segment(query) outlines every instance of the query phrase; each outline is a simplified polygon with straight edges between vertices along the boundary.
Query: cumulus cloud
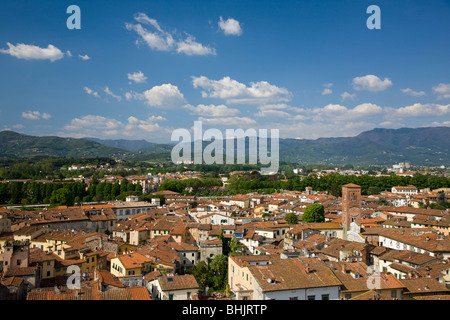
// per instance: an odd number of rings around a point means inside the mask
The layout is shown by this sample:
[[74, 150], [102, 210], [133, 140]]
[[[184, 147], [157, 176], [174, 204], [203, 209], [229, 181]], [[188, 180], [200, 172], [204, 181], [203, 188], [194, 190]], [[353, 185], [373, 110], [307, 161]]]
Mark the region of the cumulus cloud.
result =
[[82, 137], [97, 137], [101, 138], [108, 137], [121, 137], [125, 136], [132, 137], [145, 137], [145, 134], [159, 132], [169, 135], [169, 130], [160, 126], [159, 122], [168, 120], [161, 116], [151, 116], [146, 119], [139, 119], [133, 116], [128, 117], [126, 121], [124, 122], [115, 119], [97, 115], [87, 115], [82, 117], [72, 119], [69, 124], [64, 126], [64, 132], [60, 133], [62, 135], [81, 138]]
[[26, 112], [22, 112], [22, 117], [26, 119], [33, 120], [37, 120], [42, 119], [47, 120], [51, 118], [51, 115], [47, 113], [42, 113], [38, 111], [32, 111], [30, 110]]
[[192, 77], [194, 88], [199, 88], [203, 89], [202, 93], [202, 97], [218, 98], [226, 100], [230, 104], [238, 103], [249, 104], [262, 104], [282, 102], [290, 101], [293, 95], [287, 89], [278, 87], [265, 81], [251, 82], [249, 86], [227, 77], [220, 80], [211, 80], [204, 76]]
[[322, 92], [322, 95], [327, 95], [332, 94], [333, 90], [332, 92], [331, 88], [333, 85], [333, 83], [328, 83], [323, 85], [325, 87]]
[[99, 93], [95, 91], [86, 86], [83, 88], [86, 93], [95, 97], [100, 98], [99, 94], [97, 94]]
[[433, 92], [437, 95], [438, 95], [438, 99], [445, 99], [450, 98], [450, 84], [448, 84], [440, 83], [440, 84], [432, 88]]
[[79, 58], [85, 61], [92, 59], [87, 55], [83, 55], [79, 54]]
[[54, 46], [50, 44], [45, 48], [41, 48], [37, 46], [33, 45], [29, 45], [20, 43], [16, 45], [10, 44], [12, 43], [7, 42], [8, 49], [0, 49], [0, 53], [8, 54], [15, 57], [19, 59], [32, 60], [49, 60], [52, 62], [63, 58], [64, 54], [61, 50]]
[[427, 94], [423, 91], [415, 91], [409, 88], [408, 88], [400, 90], [406, 95], [410, 95], [408, 96], [417, 97], [424, 96]]
[[229, 117], [213, 118], [209, 118], [199, 117], [198, 120], [203, 122], [203, 123], [208, 125], [223, 126], [228, 126], [247, 127], [247, 126], [256, 124], [255, 120], [248, 117]]
[[[188, 55], [216, 55], [215, 49], [204, 45], [196, 41], [194, 36], [188, 34], [185, 38], [176, 35], [163, 29], [156, 20], [149, 17], [143, 13], [138, 13], [133, 17], [138, 23], [136, 24], [126, 23], [125, 26], [127, 30], [136, 32], [140, 37], [138, 41], [147, 44], [151, 49], [159, 51], [171, 51]], [[151, 30], [145, 28], [150, 26]]]
[[269, 104], [263, 105], [258, 107], [259, 110], [282, 110], [291, 111], [297, 113], [302, 113], [306, 112], [306, 109], [293, 106], [286, 104], [282, 103], [280, 104]]
[[215, 55], [216, 53], [215, 49], [203, 45], [195, 41], [195, 39], [193, 36], [189, 35], [186, 39], [178, 41], [177, 44], [177, 50], [176, 48], [177, 53], [183, 53], [187, 55], [211, 55], [209, 54]]
[[367, 91], [376, 92], [383, 91], [392, 86], [392, 82], [390, 79], [386, 78], [382, 80], [378, 77], [374, 75], [365, 75], [367, 76], [357, 77], [353, 79], [353, 88], [358, 91], [367, 90]]
[[356, 98], [356, 94], [350, 94], [349, 92], [345, 92], [341, 94], [342, 101], [344, 101], [348, 99], [353, 100], [357, 99]]
[[390, 115], [394, 117], [415, 117], [438, 116], [442, 116], [450, 114], [450, 105], [430, 104], [425, 104], [417, 103], [412, 105], [403, 107], [396, 109], [391, 108], [387, 109]]
[[104, 90], [105, 93], [120, 102], [122, 99], [122, 97], [115, 94], [110, 90], [108, 86], [106, 86]]
[[228, 18], [227, 20], [223, 20], [222, 16], [220, 19], [218, 23], [219, 28], [223, 31], [225, 35], [231, 35], [240, 36], [242, 33], [242, 29], [240, 25], [239, 21], [236, 20], [232, 18]]
[[327, 95], [332, 94], [333, 91], [329, 88], [324, 88], [323, 92], [322, 90], [322, 95]]
[[147, 78], [142, 71], [137, 71], [139, 72], [129, 73], [127, 75], [128, 79], [136, 83], [144, 83], [147, 79]]
[[383, 108], [377, 105], [370, 103], [364, 103], [359, 105], [352, 109], [346, 107], [338, 104], [329, 104], [322, 108], [314, 108], [312, 111], [314, 120], [319, 122], [324, 120], [327, 121], [346, 121], [358, 119], [369, 118], [375, 115], [379, 115], [383, 112]]
[[442, 122], [434, 122], [430, 124], [426, 124], [425, 127], [431, 126], [436, 127], [450, 127], [450, 121], [444, 121]]
[[149, 90], [145, 91], [142, 95], [139, 95], [140, 98], [145, 100], [146, 104], [152, 107], [163, 108], [172, 108], [181, 106], [185, 103], [185, 99], [183, 95], [179, 90], [177, 86], [170, 84], [163, 84], [159, 86], [155, 86]]
[[201, 115], [208, 117], [225, 117], [234, 116], [240, 113], [239, 109], [230, 108], [225, 105], [216, 105], [212, 104], [208, 105], [198, 104], [200, 105], [194, 106], [189, 104], [184, 106], [184, 108], [193, 112], [196, 114]]
[[270, 118], [282, 118], [289, 119], [291, 116], [292, 115], [282, 110], [266, 109], [260, 109], [258, 113], [255, 114], [256, 117]]

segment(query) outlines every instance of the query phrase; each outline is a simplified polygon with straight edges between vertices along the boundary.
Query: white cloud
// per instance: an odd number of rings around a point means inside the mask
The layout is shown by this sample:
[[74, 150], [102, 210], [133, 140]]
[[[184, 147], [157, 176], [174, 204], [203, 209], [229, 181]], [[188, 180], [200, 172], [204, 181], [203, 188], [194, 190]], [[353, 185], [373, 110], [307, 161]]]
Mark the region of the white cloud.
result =
[[332, 94], [333, 91], [332, 90], [328, 88], [324, 88], [323, 92], [322, 90], [322, 95], [327, 95]]
[[218, 24], [220, 28], [224, 33], [226, 35], [231, 35], [240, 36], [242, 33], [242, 29], [240, 25], [239, 21], [236, 20], [232, 18], [228, 18], [225, 22], [221, 16]]
[[434, 122], [430, 124], [425, 125], [425, 127], [431, 126], [436, 127], [450, 127], [450, 121], [444, 121], [442, 122]]
[[423, 91], [415, 91], [409, 88], [408, 88], [400, 90], [406, 95], [409, 95], [415, 97], [425, 96], [427, 94]]
[[51, 115], [47, 113], [42, 113], [38, 111], [32, 111], [30, 110], [26, 112], [22, 112], [22, 117], [26, 119], [33, 120], [37, 120], [42, 119], [47, 120], [51, 118]]
[[368, 75], [361, 77], [357, 77], [353, 79], [353, 87], [354, 89], [359, 91], [366, 90], [370, 91], [375, 92], [383, 91], [392, 86], [392, 82], [390, 79], [386, 78], [382, 80], [378, 77], [374, 75]]
[[344, 101], [348, 99], [355, 100], [356, 98], [356, 94], [351, 94], [347, 92], [345, 92], [341, 94], [342, 101]]
[[119, 138], [124, 136], [145, 138], [151, 141], [152, 140], [145, 136], [148, 133], [153, 133], [158, 132], [169, 136], [170, 130], [162, 127], [157, 123], [166, 120], [163, 116], [151, 116], [146, 119], [142, 120], [132, 116], [128, 117], [127, 121], [123, 122], [115, 119], [97, 115], [87, 115], [82, 117], [72, 119], [70, 123], [64, 126], [65, 132], [61, 133], [61, 135], [81, 138], [84, 137], [115, 137]]
[[146, 100], [146, 104], [152, 107], [165, 108], [172, 108], [181, 106], [185, 103], [185, 99], [183, 95], [179, 90], [178, 87], [171, 84], [163, 84], [159, 86], [155, 86], [149, 90], [146, 91], [139, 97]]
[[359, 105], [352, 109], [346, 107], [338, 104], [329, 104], [322, 108], [315, 108], [312, 110], [314, 122], [315, 121], [319, 122], [324, 121], [346, 121], [358, 119], [369, 118], [382, 113], [383, 109], [379, 106], [371, 103], [364, 103]]
[[438, 95], [438, 99], [445, 99], [450, 98], [450, 84], [448, 84], [440, 83], [440, 84], [432, 88], [433, 92]]
[[231, 104], [237, 103], [250, 104], [264, 104], [290, 101], [293, 95], [287, 89], [278, 87], [265, 81], [253, 82], [248, 86], [230, 78], [231, 77], [225, 77], [220, 80], [211, 80], [204, 76], [200, 77], [193, 77], [193, 84], [194, 88], [203, 88], [202, 95], [205, 99], [207, 97], [224, 99]]
[[397, 109], [391, 108], [387, 108], [388, 114], [394, 117], [414, 117], [437, 116], [442, 116], [450, 114], [450, 105], [426, 104], [416, 103], [416, 104], [399, 108]]
[[246, 117], [229, 117], [213, 118], [209, 118], [199, 117], [198, 121], [202, 121], [205, 124], [209, 125], [224, 126], [224, 125], [229, 126], [245, 127], [247, 126], [256, 124], [256, 120]]
[[187, 55], [208, 55], [210, 54], [215, 55], [216, 53], [214, 48], [211, 48], [203, 45], [197, 42], [196, 42], [194, 37], [189, 35], [185, 40], [182, 40], [178, 41], [176, 51], [179, 53], [183, 53]]
[[86, 85], [84, 88], [84, 91], [88, 94], [98, 98], [100, 98], [99, 94], [97, 93], [99, 92], [94, 91], [88, 87]]
[[128, 79], [136, 83], [143, 83], [148, 79], [144, 74], [142, 71], [137, 71], [139, 72], [129, 73], [127, 75]]
[[196, 114], [208, 117], [219, 117], [234, 116], [240, 113], [239, 109], [230, 108], [225, 105], [212, 105], [214, 104], [206, 105], [200, 104], [196, 106], [194, 106], [189, 104], [184, 106], [184, 108], [193, 112]]
[[50, 44], [49, 44], [47, 48], [41, 48], [37, 46], [33, 45], [28, 45], [20, 43], [16, 45], [10, 44], [12, 43], [7, 42], [8, 49], [0, 49], [0, 53], [8, 54], [15, 57], [19, 59], [32, 60], [49, 60], [52, 62], [63, 58], [64, 54], [61, 50]]
[[79, 54], [79, 58], [85, 61], [92, 59], [87, 55], [83, 55]]
[[114, 94], [109, 88], [107, 85], [104, 90], [105, 93], [120, 102], [122, 99], [122, 97]]
[[307, 109], [292, 106], [282, 103], [280, 104], [268, 104], [258, 107], [259, 110], [284, 110], [291, 111], [297, 113], [305, 113]]
[[[140, 36], [140, 40], [147, 44], [151, 49], [161, 51], [173, 51], [179, 53], [183, 53], [187, 55], [215, 55], [215, 49], [196, 42], [193, 36], [188, 34], [186, 38], [177, 37], [169, 32], [162, 29], [157, 20], [150, 18], [145, 13], [139, 13], [134, 16], [134, 18], [139, 24], [134, 24], [126, 23], [125, 26], [127, 30], [136, 32]], [[153, 27], [154, 30], [145, 29], [142, 24]]]
[[386, 128], [395, 129], [405, 127], [405, 124], [400, 122], [394, 121], [393, 121], [387, 120], [389, 121], [385, 121], [378, 124], [378, 126], [382, 128]]
[[275, 118], [282, 118], [289, 119], [291, 116], [292, 115], [282, 110], [266, 109], [260, 109], [260, 111], [254, 115], [257, 117], [270, 118], [268, 119]]

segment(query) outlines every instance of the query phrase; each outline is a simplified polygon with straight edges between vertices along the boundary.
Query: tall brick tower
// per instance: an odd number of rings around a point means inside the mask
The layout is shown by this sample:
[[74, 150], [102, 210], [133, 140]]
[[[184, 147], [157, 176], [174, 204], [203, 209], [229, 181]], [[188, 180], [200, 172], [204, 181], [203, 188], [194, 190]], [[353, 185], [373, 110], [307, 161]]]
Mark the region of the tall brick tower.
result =
[[359, 227], [361, 223], [361, 211], [362, 213], [361, 204], [361, 187], [355, 184], [347, 184], [342, 186], [342, 224], [344, 229], [344, 233], [349, 230], [351, 222], [355, 222]]

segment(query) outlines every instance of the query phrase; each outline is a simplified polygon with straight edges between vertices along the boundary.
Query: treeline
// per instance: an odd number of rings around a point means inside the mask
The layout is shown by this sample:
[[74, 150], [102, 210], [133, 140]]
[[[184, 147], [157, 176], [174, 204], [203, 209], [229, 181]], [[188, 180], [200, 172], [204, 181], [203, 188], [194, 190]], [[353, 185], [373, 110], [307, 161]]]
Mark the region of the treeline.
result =
[[[430, 188], [431, 190], [441, 188], [450, 188], [450, 179], [444, 177], [425, 175], [416, 175], [412, 177], [392, 175], [379, 177], [367, 175], [360, 176], [332, 174], [319, 177], [315, 175], [307, 176], [296, 176], [285, 180], [283, 175], [279, 175], [278, 177], [255, 174], [249, 174], [242, 176], [234, 175], [230, 177], [226, 186], [229, 191], [221, 192], [216, 191], [212, 192], [203, 190], [201, 187], [222, 186], [220, 179], [207, 180], [191, 179], [177, 181], [173, 180], [166, 181], [160, 186], [159, 190], [169, 190], [185, 194], [208, 195], [228, 195], [253, 192], [271, 193], [283, 190], [296, 191], [304, 191], [306, 187], [311, 187], [316, 191], [325, 191], [335, 196], [341, 196], [341, 190], [343, 185], [353, 183], [361, 186], [363, 195], [378, 194], [383, 191], [390, 191], [393, 186], [402, 186], [413, 185], [420, 189]], [[205, 181], [210, 181], [210, 184], [206, 184]]]
[[203, 179], [189, 178], [191, 179], [177, 180], [166, 180], [159, 186], [158, 191], [168, 190], [180, 193], [189, 194], [194, 194], [200, 191], [210, 188], [218, 186], [222, 186], [222, 181], [218, 178], [207, 178]]
[[95, 181], [89, 185], [79, 182], [57, 183], [19, 182], [6, 182], [0, 183], [0, 204], [5, 204], [14, 205], [20, 204], [24, 205], [37, 204], [49, 204], [53, 206], [65, 205], [70, 206], [83, 202], [115, 200], [124, 200], [127, 195], [133, 194], [138, 196], [142, 194], [142, 187], [138, 184], [130, 184], [127, 180], [123, 180], [121, 184], [117, 183], [97, 182]]
[[412, 177], [393, 175], [376, 177], [378, 176], [362, 175], [363, 176], [347, 175], [332, 174], [319, 177], [314, 175], [305, 177], [297, 176], [286, 181], [281, 179], [271, 180], [269, 176], [263, 176], [253, 179], [249, 176], [239, 177], [232, 176], [227, 187], [231, 192], [240, 193], [245, 193], [258, 190], [270, 189], [275, 190], [287, 190], [304, 191], [307, 186], [311, 187], [316, 191], [326, 191], [335, 196], [341, 196], [341, 190], [343, 185], [351, 183], [361, 186], [362, 192], [365, 195], [377, 194], [382, 191], [390, 191], [393, 186], [402, 186], [413, 185], [420, 189], [430, 188], [431, 189], [446, 188], [450, 187], [450, 179], [444, 177], [425, 175], [416, 175]]
[[96, 157], [98, 158], [77, 159], [71, 158], [47, 157], [35, 157], [37, 158], [25, 159], [0, 159], [0, 180], [17, 179], [62, 179], [76, 172], [69, 172], [66, 170], [61, 170], [61, 168], [73, 165], [104, 165], [108, 162], [111, 166], [116, 164], [114, 159]]

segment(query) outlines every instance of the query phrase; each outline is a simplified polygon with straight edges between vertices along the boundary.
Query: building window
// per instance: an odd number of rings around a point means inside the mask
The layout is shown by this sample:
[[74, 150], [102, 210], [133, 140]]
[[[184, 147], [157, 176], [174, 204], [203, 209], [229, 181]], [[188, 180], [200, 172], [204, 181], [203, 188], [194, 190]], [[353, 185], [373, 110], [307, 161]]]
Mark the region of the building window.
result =
[[315, 300], [315, 296], [313, 295], [309, 296], [308, 295], [307, 300]]
[[298, 300], [298, 297], [289, 297], [289, 300]]
[[397, 298], [397, 291], [396, 290], [392, 290], [391, 293], [391, 297], [393, 298]]
[[322, 296], [322, 300], [329, 300], [329, 294], [322, 294], [321, 298]]
[[346, 301], [347, 300], [351, 299], [352, 295], [350, 294], [346, 294], [345, 297]]

